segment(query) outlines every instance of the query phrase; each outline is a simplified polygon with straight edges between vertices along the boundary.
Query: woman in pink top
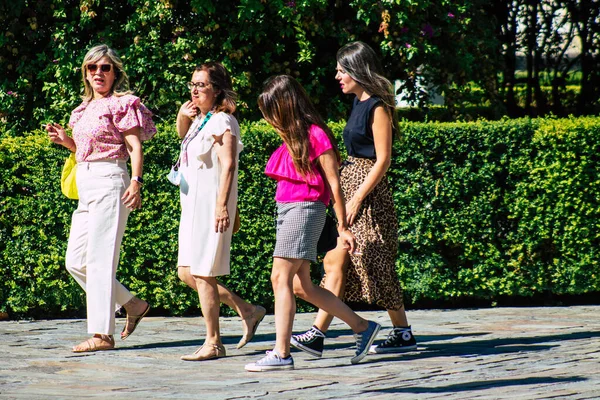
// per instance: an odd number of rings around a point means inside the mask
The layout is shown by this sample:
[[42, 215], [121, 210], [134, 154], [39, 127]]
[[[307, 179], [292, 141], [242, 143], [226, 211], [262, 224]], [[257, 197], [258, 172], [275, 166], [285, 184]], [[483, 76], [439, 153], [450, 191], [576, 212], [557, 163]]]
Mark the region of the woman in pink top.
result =
[[[141, 141], [150, 139], [156, 132], [151, 113], [127, 88], [128, 78], [123, 69], [122, 63], [116, 52], [103, 44], [92, 48], [85, 56], [81, 67], [84, 87], [83, 102], [72, 112], [69, 125], [73, 129], [71, 138], [59, 124], [53, 123], [46, 126], [50, 140], [67, 148], [76, 154], [77, 172], [76, 178], [79, 197], [78, 207], [73, 214], [66, 256], [66, 268], [86, 292], [88, 331], [93, 337], [73, 347], [73, 352], [83, 352], [113, 349], [115, 345], [113, 337], [115, 326], [114, 311], [122, 304], [127, 313], [126, 325], [121, 333], [121, 338], [126, 339], [151, 308], [148, 303], [132, 295], [116, 278], [121, 243], [130, 210], [141, 209], [141, 196], [143, 157]], [[131, 157], [132, 178], [127, 171], [127, 161]]]
[[276, 344], [274, 350], [258, 361], [245, 366], [246, 370], [255, 372], [273, 370], [293, 369], [294, 363], [290, 353], [290, 342], [296, 306], [292, 285], [295, 280], [308, 295], [306, 299], [317, 307], [325, 309], [350, 325], [356, 335], [357, 351], [351, 362], [356, 363], [364, 358], [380, 327], [377, 323], [361, 318], [332, 293], [313, 284], [310, 275], [310, 261], [316, 261], [316, 246], [325, 221], [325, 209], [331, 198], [339, 223], [338, 230], [340, 243], [351, 253], [354, 248], [354, 237], [347, 228], [344, 201], [339, 183], [338, 170], [339, 155], [332, 133], [315, 109], [303, 88], [293, 77], [282, 75], [268, 80], [257, 102], [264, 117], [275, 129], [285, 143], [273, 153], [266, 167], [266, 174], [277, 181], [276, 201], [278, 211], [276, 241], [271, 279], [275, 297]]

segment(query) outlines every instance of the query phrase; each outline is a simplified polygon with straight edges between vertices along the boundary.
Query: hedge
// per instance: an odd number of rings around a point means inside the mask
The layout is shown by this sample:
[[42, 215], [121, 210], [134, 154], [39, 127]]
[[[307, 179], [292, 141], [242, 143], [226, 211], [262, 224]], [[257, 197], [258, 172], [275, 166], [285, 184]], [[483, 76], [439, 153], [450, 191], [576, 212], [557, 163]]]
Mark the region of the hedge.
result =
[[600, 118], [580, 118], [576, 119], [525, 119], [494, 122], [432, 124], [403, 124], [404, 139], [398, 150], [391, 171], [394, 183], [394, 194], [400, 222], [399, 231], [400, 250], [397, 265], [400, 276], [411, 299], [448, 299], [465, 297], [495, 299], [505, 296], [531, 296], [541, 294], [565, 295], [597, 292], [600, 287], [598, 273], [600, 226], [600, 188], [598, 184], [600, 139]]
[[[403, 140], [396, 142], [390, 175], [399, 221], [399, 251], [396, 268], [405, 288], [407, 304], [468, 298], [493, 301], [504, 296], [532, 296], [542, 294], [581, 294], [599, 291], [600, 187], [599, 183], [600, 117], [571, 119], [527, 119], [464, 123], [402, 123]], [[0, 310], [14, 317], [83, 316], [86, 298], [63, 266], [71, 214], [77, 203], [63, 197], [58, 186], [61, 167], [68, 152], [51, 144], [40, 130], [23, 136], [0, 139], [0, 262], [2, 273], [0, 285]], [[135, 293], [151, 302], [158, 314], [177, 315], [198, 313], [198, 299], [194, 292], [178, 281], [176, 271], [179, 200], [178, 191], [165, 177], [179, 147], [173, 123], [160, 123], [158, 136], [145, 144], [145, 182], [142, 209], [131, 214], [122, 249], [118, 278]], [[280, 143], [278, 136], [263, 122], [242, 124], [242, 137], [245, 147], [240, 162], [240, 200], [242, 230], [234, 236], [232, 252], [232, 274], [223, 281], [243, 297], [273, 310], [273, 297], [270, 284], [271, 255], [274, 244], [275, 184], [262, 173], [269, 155]], [[342, 122], [330, 125], [341, 142]], [[309, 306], [299, 302], [300, 310], [309, 310]], [[315, 280], [320, 271], [315, 265]]]

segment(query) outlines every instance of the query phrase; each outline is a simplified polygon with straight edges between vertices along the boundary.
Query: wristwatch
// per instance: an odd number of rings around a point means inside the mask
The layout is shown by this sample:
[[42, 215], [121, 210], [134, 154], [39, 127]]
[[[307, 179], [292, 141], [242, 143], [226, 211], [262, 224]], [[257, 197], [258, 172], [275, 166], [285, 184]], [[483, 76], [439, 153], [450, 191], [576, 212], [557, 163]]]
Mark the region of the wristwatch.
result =
[[130, 179], [136, 181], [141, 185], [143, 185], [144, 182], [142, 177], [140, 176], [134, 176]]

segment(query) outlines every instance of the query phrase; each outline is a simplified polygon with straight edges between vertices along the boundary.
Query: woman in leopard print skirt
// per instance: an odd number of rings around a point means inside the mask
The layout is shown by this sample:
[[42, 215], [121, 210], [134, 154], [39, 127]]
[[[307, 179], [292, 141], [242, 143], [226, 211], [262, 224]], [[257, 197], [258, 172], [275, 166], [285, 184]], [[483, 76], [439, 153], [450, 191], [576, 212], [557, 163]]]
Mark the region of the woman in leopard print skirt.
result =
[[[341, 48], [337, 54], [336, 77], [343, 93], [355, 95], [352, 111], [343, 133], [344, 142], [349, 156], [342, 169], [340, 181], [346, 202], [347, 222], [356, 238], [357, 248], [355, 253], [350, 255], [339, 246], [327, 253], [324, 260], [325, 275], [322, 282], [322, 286], [349, 302], [364, 302], [381, 306], [387, 310], [394, 327], [385, 341], [371, 348], [370, 353], [383, 353], [398, 352], [416, 349], [416, 341], [407, 320], [403, 302], [402, 292], [395, 267], [398, 225], [391, 191], [389, 187], [386, 174], [391, 162], [393, 137], [399, 135], [392, 85], [383, 75], [376, 55], [372, 48], [361, 42], [352, 42]], [[331, 315], [319, 310], [314, 326], [305, 333], [292, 336], [291, 344], [319, 358], [322, 354], [324, 338], [332, 319]], [[296, 295], [303, 298], [302, 290], [295, 284]]]

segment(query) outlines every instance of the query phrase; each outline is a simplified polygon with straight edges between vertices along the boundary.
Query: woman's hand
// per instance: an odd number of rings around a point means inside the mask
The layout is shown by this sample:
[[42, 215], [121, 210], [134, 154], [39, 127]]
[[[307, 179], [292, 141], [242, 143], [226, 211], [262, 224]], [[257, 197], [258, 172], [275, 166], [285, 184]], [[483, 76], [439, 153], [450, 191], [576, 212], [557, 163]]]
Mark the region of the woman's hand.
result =
[[351, 254], [354, 252], [355, 246], [355, 238], [353, 234], [350, 230], [346, 229], [339, 231], [339, 235], [338, 240], [342, 244], [343, 248]]
[[141, 189], [141, 185], [139, 182], [132, 180], [129, 186], [123, 195], [121, 199], [126, 207], [131, 210], [140, 209], [141, 207], [141, 195], [140, 191]]
[[227, 208], [226, 206], [217, 207], [216, 213], [215, 228], [215, 232], [219, 233], [223, 233], [227, 230], [230, 225], [230, 220]]
[[355, 198], [354, 196], [351, 200], [346, 203], [346, 219], [348, 226], [352, 226], [360, 210], [362, 203], [363, 202]]
[[198, 110], [191, 101], [188, 100], [181, 106], [177, 115], [176, 122], [176, 128], [179, 138], [184, 138], [188, 130], [192, 124], [193, 119], [198, 115]]
[[192, 120], [197, 117], [198, 110], [191, 100], [188, 100], [180, 107], [179, 114], [187, 117]]
[[73, 139], [69, 137], [66, 133], [65, 129], [59, 124], [55, 123], [50, 123], [46, 125], [46, 129], [48, 133], [48, 136], [51, 142], [61, 145], [69, 149], [70, 151], [75, 152], [76, 148]]

